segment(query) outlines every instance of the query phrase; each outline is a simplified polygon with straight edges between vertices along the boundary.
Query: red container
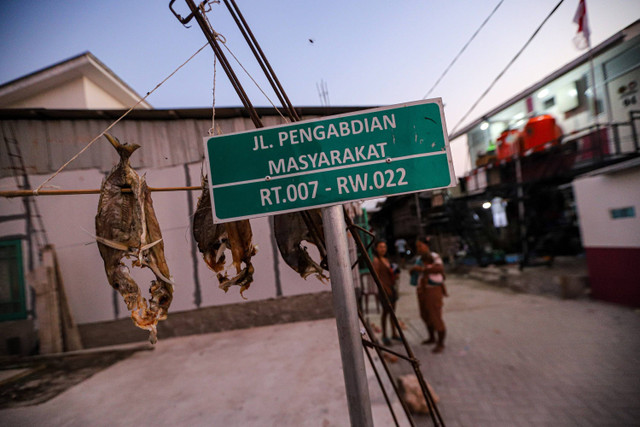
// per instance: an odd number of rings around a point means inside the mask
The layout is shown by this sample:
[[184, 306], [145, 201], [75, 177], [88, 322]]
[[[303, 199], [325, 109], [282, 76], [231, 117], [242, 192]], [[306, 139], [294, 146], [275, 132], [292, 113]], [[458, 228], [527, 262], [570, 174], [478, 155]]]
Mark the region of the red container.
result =
[[498, 160], [508, 160], [518, 153], [519, 147], [520, 131], [513, 129], [503, 131], [501, 135], [497, 139], [497, 156]]
[[544, 151], [546, 147], [559, 143], [560, 138], [562, 135], [562, 131], [558, 125], [557, 127], [555, 118], [550, 115], [542, 115], [529, 119], [522, 132], [523, 145], [523, 149], [526, 153], [528, 150], [539, 151]]

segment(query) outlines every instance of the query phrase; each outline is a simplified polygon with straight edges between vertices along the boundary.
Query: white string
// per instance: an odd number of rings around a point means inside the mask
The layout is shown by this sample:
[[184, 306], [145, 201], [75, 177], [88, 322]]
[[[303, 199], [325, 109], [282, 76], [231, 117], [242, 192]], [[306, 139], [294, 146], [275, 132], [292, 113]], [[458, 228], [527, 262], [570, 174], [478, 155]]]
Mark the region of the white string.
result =
[[[220, 34], [215, 31], [212, 26], [207, 17], [206, 13], [212, 9], [210, 8], [206, 11], [204, 8], [204, 2], [200, 5], [200, 9], [210, 30], [216, 39], [218, 39], [221, 43], [236, 61], [243, 70], [269, 102], [278, 113], [285, 121], [286, 123], [290, 122], [288, 118], [283, 115], [273, 102], [247, 70], [226, 44], [226, 39]], [[214, 92], [215, 90], [215, 75], [216, 71], [215, 66], [215, 57], [214, 60]], [[219, 3], [219, 0], [214, 0], [206, 4], [210, 7], [209, 3]], [[209, 134], [212, 135], [213, 126], [212, 124], [212, 129], [210, 129]], [[214, 103], [215, 101], [215, 93], [214, 95]], [[215, 116], [215, 109], [214, 114]]]
[[272, 106], [283, 119], [286, 123], [290, 123], [289, 118], [284, 116], [269, 97], [260, 86], [257, 82], [247, 70], [226, 44], [224, 41], [222, 44], [236, 61], [243, 70], [269, 102]]
[[83, 153], [95, 142], [131, 112], [136, 107], [147, 98], [178, 71], [190, 61], [208, 45], [206, 42], [202, 47], [198, 49], [195, 53], [163, 80], [159, 83], [143, 97], [141, 98], [127, 111], [110, 125], [92, 140], [81, 150], [63, 165], [53, 174], [33, 191], [33, 194], [37, 196], [40, 189], [54, 178], [71, 163], [74, 161]]
[[208, 132], [209, 135], [212, 136], [214, 135], [214, 130], [216, 125], [215, 120], [215, 102], [216, 80], [216, 76], [217, 66], [216, 68], [217, 63], [216, 59], [217, 59], [216, 55], [214, 54], [213, 78], [212, 95], [212, 123], [211, 127]]
[[[216, 126], [215, 121], [215, 99], [216, 83], [217, 61], [217, 57], [214, 53], [213, 73], [212, 96], [212, 123], [211, 127], [208, 132], [209, 137], [214, 135]], [[225, 38], [214, 31], [212, 26], [205, 12], [211, 11], [211, 3], [219, 4], [219, 0], [214, 0], [205, 4], [210, 7], [206, 11], [204, 2], [199, 5], [200, 9], [209, 29], [216, 39], [221, 40]]]

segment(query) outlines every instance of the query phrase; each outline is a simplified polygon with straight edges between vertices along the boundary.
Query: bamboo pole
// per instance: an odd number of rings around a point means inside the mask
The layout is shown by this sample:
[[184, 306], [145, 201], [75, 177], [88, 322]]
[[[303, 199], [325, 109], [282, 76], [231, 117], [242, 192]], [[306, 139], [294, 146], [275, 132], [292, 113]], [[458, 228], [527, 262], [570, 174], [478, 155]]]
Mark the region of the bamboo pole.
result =
[[[36, 192], [35, 190], [20, 190], [0, 191], [0, 197], [11, 198], [17, 197], [40, 196], [78, 195], [95, 194], [100, 194], [101, 190], [99, 189], [80, 189], [78, 190], [41, 190]], [[189, 187], [163, 187], [159, 188], [149, 187], [149, 191], [154, 192], [188, 191], [200, 190], [203, 186], [191, 186]], [[122, 189], [122, 193], [130, 193], [131, 189], [126, 188]]]

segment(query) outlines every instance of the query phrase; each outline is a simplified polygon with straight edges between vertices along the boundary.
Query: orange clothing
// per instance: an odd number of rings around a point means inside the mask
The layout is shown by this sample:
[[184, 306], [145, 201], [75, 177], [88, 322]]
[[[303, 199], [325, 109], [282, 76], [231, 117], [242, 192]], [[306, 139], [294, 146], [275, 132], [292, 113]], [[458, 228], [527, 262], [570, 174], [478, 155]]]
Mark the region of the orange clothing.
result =
[[[420, 313], [422, 319], [429, 327], [433, 327], [435, 331], [441, 332], [446, 330], [442, 315], [443, 309], [444, 290], [443, 286], [444, 274], [431, 274], [423, 273], [420, 278], [417, 289], [417, 295]], [[442, 264], [442, 260], [437, 254], [432, 252], [435, 264]], [[439, 286], [435, 283], [441, 283]]]
[[395, 289], [395, 285], [396, 277], [391, 267], [389, 260], [385, 258], [381, 258], [376, 256], [373, 260], [373, 265], [374, 269], [379, 277], [383, 288], [389, 298], [393, 303], [397, 298], [397, 294]]
[[420, 285], [417, 290], [418, 303], [421, 317], [427, 325], [433, 327], [435, 331], [442, 331], [446, 330], [442, 315], [443, 309], [443, 286]]

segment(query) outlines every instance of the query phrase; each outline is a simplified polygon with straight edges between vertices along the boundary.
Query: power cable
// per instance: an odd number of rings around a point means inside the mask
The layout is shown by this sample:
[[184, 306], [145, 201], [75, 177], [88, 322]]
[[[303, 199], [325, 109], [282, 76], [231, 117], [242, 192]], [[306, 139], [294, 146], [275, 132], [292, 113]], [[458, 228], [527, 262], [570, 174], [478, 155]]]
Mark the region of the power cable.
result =
[[504, 1], [505, 0], [500, 0], [488, 17], [484, 21], [458, 53], [440, 76], [434, 84], [429, 90], [423, 97], [422, 99], [426, 99], [432, 92], [440, 82], [457, 60], [486, 24], [495, 13]]
[[557, 10], [564, 0], [560, 0], [556, 6], [552, 10], [545, 18], [523, 46], [505, 67], [492, 82], [489, 86], [476, 101], [471, 107], [463, 116], [454, 127], [450, 134], [454, 134], [457, 129], [460, 125], [469, 115], [475, 108], [479, 103], [484, 98], [497, 82], [505, 73], [521, 54], [535, 37], [541, 29], [550, 18]]

